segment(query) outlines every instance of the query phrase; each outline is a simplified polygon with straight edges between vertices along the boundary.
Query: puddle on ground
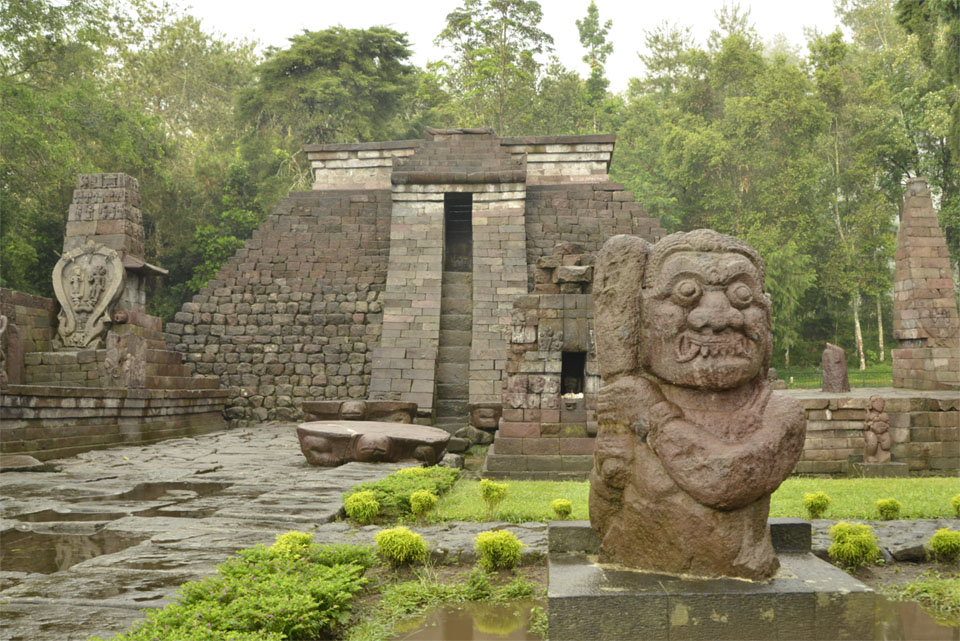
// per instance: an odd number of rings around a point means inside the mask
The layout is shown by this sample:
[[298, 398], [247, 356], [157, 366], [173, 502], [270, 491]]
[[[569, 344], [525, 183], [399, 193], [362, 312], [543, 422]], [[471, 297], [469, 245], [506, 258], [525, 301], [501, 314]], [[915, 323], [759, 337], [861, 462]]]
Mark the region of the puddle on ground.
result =
[[876, 641], [960, 641], [960, 625], [947, 625], [939, 623], [926, 612], [915, 602], [892, 602], [878, 595], [876, 610]]
[[529, 629], [531, 608], [542, 603], [532, 602], [494, 603], [468, 602], [434, 609], [417, 618], [411, 619], [397, 627], [395, 641], [449, 641], [458, 640], [481, 641], [540, 641], [540, 637]]
[[165, 499], [174, 500], [183, 500], [206, 496], [219, 492], [230, 487], [231, 483], [209, 482], [172, 481], [168, 482], [152, 482], [140, 483], [130, 490], [119, 494], [73, 497], [69, 500], [76, 502], [133, 501], [153, 501]]
[[[519, 602], [510, 604], [469, 603], [449, 605], [431, 610], [422, 616], [410, 619], [395, 630], [394, 641], [539, 641], [540, 637], [529, 630], [530, 608], [543, 603], [531, 602]], [[877, 595], [875, 641], [960, 641], [960, 626], [940, 624], [929, 615], [915, 602], [891, 602]]]
[[28, 572], [49, 574], [63, 570], [83, 561], [102, 555], [115, 553], [139, 543], [146, 538], [106, 531], [91, 534], [40, 533], [31, 531], [9, 530], [4, 532], [0, 546], [0, 570], [14, 572]]

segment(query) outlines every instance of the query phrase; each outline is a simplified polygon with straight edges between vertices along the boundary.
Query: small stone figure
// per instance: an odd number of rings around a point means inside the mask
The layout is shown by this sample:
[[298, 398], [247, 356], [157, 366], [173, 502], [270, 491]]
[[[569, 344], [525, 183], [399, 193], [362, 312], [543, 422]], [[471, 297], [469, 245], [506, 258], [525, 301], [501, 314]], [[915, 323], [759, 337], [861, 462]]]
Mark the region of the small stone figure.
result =
[[616, 236], [607, 241], [598, 258], [595, 284], [595, 330], [598, 361], [604, 383], [598, 394], [595, 464], [591, 477], [590, 518], [601, 540], [600, 560], [653, 571], [709, 577], [728, 576], [760, 580], [771, 577], [779, 566], [768, 531], [769, 496], [791, 472], [803, 449], [805, 426], [803, 409], [794, 399], [773, 395], [766, 377], [772, 352], [770, 297], [763, 291], [764, 264], [755, 250], [737, 239], [708, 230], [670, 235], [653, 246], [638, 237]]
[[469, 424], [475, 428], [490, 431], [496, 430], [499, 425], [499, 421], [502, 414], [502, 405], [498, 402], [489, 402], [485, 403], [471, 403], [468, 405], [469, 417], [470, 417]]
[[822, 355], [822, 392], [841, 393], [850, 391], [845, 351], [839, 346], [828, 343]]
[[8, 325], [8, 318], [4, 315], [0, 315], [0, 388], [6, 388], [8, 383], [7, 367], [5, 350], [3, 348], [3, 337]]
[[374, 400], [370, 401], [360, 400], [335, 400], [331, 401], [307, 401], [302, 404], [302, 409], [307, 416], [313, 420], [331, 420], [368, 421], [398, 423], [413, 423], [417, 413], [417, 404], [409, 402]]
[[864, 463], [888, 463], [891, 459], [891, 440], [889, 418], [888, 414], [884, 412], [885, 400], [879, 395], [870, 396], [867, 416], [864, 422], [863, 431], [865, 444], [864, 455]]

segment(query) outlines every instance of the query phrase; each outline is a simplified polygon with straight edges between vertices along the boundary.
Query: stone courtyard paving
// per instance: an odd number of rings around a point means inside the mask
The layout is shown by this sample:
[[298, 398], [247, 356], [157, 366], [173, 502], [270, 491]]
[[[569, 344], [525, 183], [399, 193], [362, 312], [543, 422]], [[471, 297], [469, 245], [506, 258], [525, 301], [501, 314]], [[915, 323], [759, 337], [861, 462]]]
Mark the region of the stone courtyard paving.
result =
[[[182, 583], [210, 575], [216, 566], [240, 548], [273, 543], [276, 534], [295, 529], [314, 532], [317, 542], [371, 543], [378, 527], [355, 528], [335, 520], [342, 507], [341, 494], [360, 482], [379, 479], [403, 465], [351, 463], [335, 469], [309, 467], [301, 454], [293, 425], [269, 424], [150, 445], [102, 450], [50, 462], [47, 472], [5, 472], [0, 477], [0, 537], [3, 549], [0, 577], [0, 638], [7, 640], [76, 640], [96, 636], [112, 636], [143, 616], [140, 609], [167, 605]], [[462, 523], [421, 528], [437, 559], [473, 561], [473, 535], [499, 525]], [[527, 554], [542, 554], [546, 547], [546, 524], [508, 526], [527, 546]]]
[[[0, 475], [0, 543], [3, 549], [0, 576], [0, 640], [80, 640], [95, 636], [110, 637], [144, 616], [140, 610], [169, 604], [180, 584], [212, 574], [216, 566], [240, 548], [273, 543], [276, 534], [295, 529], [314, 532], [316, 541], [371, 544], [378, 526], [356, 527], [336, 519], [342, 508], [341, 494], [360, 482], [379, 479], [403, 465], [352, 463], [332, 469], [308, 466], [300, 452], [293, 424], [263, 425], [150, 445], [102, 450], [49, 462], [46, 472], [5, 472]], [[510, 529], [525, 543], [526, 562], [547, 552], [546, 524], [467, 523], [459, 522], [416, 528], [427, 539], [435, 562], [474, 562], [473, 539], [477, 532], [497, 528]], [[873, 523], [881, 546], [896, 559], [909, 560], [939, 527], [960, 527], [955, 519], [932, 519]], [[825, 535], [834, 521], [814, 521], [814, 551], [823, 557], [829, 543]]]

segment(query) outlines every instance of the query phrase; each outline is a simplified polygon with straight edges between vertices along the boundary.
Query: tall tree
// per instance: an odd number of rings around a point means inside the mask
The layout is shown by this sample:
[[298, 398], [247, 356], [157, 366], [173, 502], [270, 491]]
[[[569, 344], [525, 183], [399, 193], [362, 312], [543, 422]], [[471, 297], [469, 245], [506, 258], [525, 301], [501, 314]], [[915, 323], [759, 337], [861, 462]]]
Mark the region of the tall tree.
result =
[[457, 99], [460, 124], [468, 126], [491, 126], [501, 135], [522, 134], [531, 119], [530, 106], [535, 98], [540, 65], [535, 56], [552, 50], [553, 38], [539, 27], [542, 16], [541, 4], [532, 0], [465, 0], [461, 7], [448, 14], [445, 27], [436, 39], [436, 43], [451, 48], [452, 54], [444, 74], [450, 94]]
[[599, 132], [599, 114], [602, 103], [606, 100], [609, 82], [605, 76], [605, 65], [607, 57], [613, 52], [613, 43], [607, 41], [608, 33], [612, 26], [612, 21], [608, 20], [601, 25], [598, 10], [594, 0], [591, 0], [585, 19], [576, 21], [580, 42], [587, 52], [582, 59], [590, 66], [590, 75], [586, 81], [586, 99], [593, 111], [593, 132]]

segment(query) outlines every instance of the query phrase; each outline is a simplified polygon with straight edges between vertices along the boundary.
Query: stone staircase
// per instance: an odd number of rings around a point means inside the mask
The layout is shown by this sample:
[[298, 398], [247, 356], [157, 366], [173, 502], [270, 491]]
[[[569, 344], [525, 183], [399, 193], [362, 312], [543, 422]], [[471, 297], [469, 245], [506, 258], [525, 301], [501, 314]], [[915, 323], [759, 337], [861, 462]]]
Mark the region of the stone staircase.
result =
[[442, 277], [442, 286], [439, 347], [436, 365], [436, 412], [435, 425], [452, 433], [465, 426], [468, 421], [469, 383], [469, 368], [472, 332], [472, 272], [445, 271]]

